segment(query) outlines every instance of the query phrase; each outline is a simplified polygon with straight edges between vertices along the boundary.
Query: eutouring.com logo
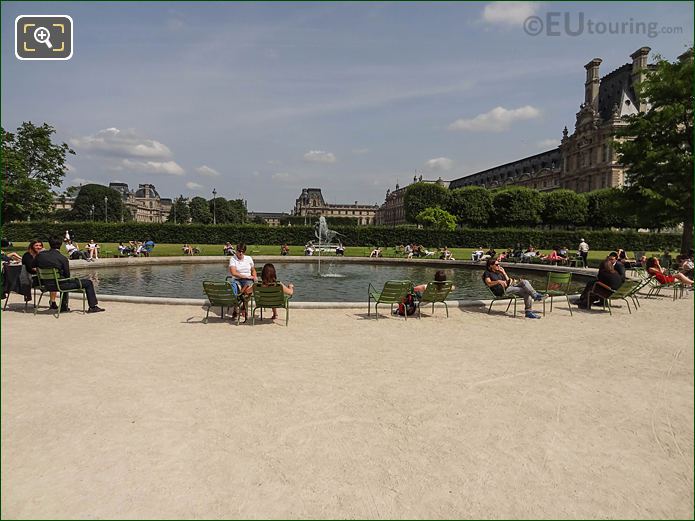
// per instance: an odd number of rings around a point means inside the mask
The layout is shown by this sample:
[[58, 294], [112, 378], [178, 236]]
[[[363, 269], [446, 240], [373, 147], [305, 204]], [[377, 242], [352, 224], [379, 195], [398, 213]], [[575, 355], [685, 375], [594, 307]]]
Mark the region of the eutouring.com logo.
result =
[[656, 22], [635, 21], [632, 17], [625, 21], [606, 21], [587, 18], [583, 12], [574, 13], [573, 12], [548, 12], [543, 16], [530, 16], [525, 19], [523, 25], [525, 33], [531, 36], [566, 36], [577, 37], [585, 34], [594, 35], [643, 35], [649, 38], [654, 38], [661, 34], [683, 34], [683, 26], [663, 26]]

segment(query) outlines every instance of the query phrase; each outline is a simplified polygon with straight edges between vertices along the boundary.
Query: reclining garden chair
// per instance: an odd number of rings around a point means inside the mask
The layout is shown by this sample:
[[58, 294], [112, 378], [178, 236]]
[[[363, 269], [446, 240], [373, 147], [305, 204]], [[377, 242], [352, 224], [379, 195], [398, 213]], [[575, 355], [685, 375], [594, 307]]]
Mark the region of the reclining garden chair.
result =
[[209, 311], [212, 306], [221, 306], [221, 318], [224, 319], [224, 311], [225, 307], [232, 307], [237, 309], [237, 325], [239, 324], [239, 320], [241, 313], [238, 312], [240, 307], [244, 304], [243, 298], [238, 294], [236, 284], [229, 281], [220, 282], [214, 281], [203, 281], [203, 289], [209, 301], [206, 316], [202, 322], [208, 324]]
[[264, 286], [259, 283], [255, 283], [253, 289], [253, 295], [251, 301], [251, 323], [255, 326], [255, 310], [260, 308], [260, 318], [262, 319], [263, 309], [272, 308], [284, 308], [286, 313], [286, 326], [288, 325], [289, 315], [289, 303], [290, 297], [285, 295], [281, 284], [277, 283], [274, 285]]
[[453, 288], [453, 283], [449, 281], [445, 281], [443, 282], [432, 282], [428, 283], [422, 295], [418, 300], [418, 315], [421, 319], [421, 309], [423, 304], [432, 304], [432, 314], [434, 314], [435, 304], [436, 302], [440, 302], [444, 304], [447, 318], [449, 317], [448, 310], [448, 306], [445, 301], [449, 294]]
[[508, 300], [509, 302], [505, 312], [506, 314], [508, 311], [510, 306], [514, 303], [514, 318], [516, 318], [517, 310], [517, 301], [519, 297], [514, 294], [505, 294], [501, 296], [496, 295], [489, 286], [483, 282], [483, 283], [488, 290], [492, 298], [490, 305], [488, 309], [488, 314], [490, 314], [493, 303], [497, 301]]
[[[378, 304], [389, 304], [391, 308], [391, 313], [393, 313], [393, 304], [400, 304], [407, 294], [412, 291], [413, 286], [411, 281], [407, 280], [392, 280], [385, 283], [381, 292], [377, 292], [370, 282], [368, 289], [368, 318], [371, 313], [371, 301], [375, 300], [375, 308], [376, 318], [378, 321]], [[407, 321], [407, 312], [403, 314]]]

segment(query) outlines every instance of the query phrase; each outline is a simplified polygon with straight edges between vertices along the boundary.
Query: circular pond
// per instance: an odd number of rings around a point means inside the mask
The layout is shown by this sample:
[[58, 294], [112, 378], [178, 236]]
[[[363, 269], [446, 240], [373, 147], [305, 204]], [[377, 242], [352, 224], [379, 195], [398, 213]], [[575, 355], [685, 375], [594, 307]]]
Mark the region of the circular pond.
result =
[[[312, 263], [273, 262], [280, 280], [285, 283], [293, 282], [295, 286], [294, 301], [309, 302], [356, 302], [366, 300], [368, 282], [380, 290], [386, 280], [410, 280], [415, 284], [432, 281], [435, 271], [443, 268], [421, 265], [396, 265], [349, 263], [322, 264], [322, 276], [319, 276], [317, 264]], [[226, 264], [210, 264], [145, 265], [139, 266], [91, 268], [80, 270], [80, 277], [86, 276], [94, 281], [98, 293], [105, 295], [124, 295], [154, 297], [193, 298], [205, 298], [201, 285], [204, 280], [221, 281], [226, 277]], [[447, 279], [454, 281], [456, 288], [450, 295], [450, 300], [489, 298], [489, 293], [481, 280], [482, 268], [475, 266], [458, 266], [445, 269]], [[546, 277], [544, 273], [517, 271], [508, 267], [507, 272], [528, 279], [536, 289], [544, 289]], [[581, 280], [574, 283], [574, 289], [580, 291], [583, 286]], [[259, 273], [262, 264], [258, 263], [257, 269]]]

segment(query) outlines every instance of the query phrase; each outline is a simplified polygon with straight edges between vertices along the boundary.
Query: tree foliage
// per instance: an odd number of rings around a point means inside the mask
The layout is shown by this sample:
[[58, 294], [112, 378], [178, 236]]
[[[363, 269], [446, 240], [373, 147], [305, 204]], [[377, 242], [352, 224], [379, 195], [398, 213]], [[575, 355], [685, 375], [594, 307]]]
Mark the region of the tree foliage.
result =
[[167, 218], [167, 223], [183, 224], [188, 224], [191, 218], [191, 213], [185, 198], [181, 195], [173, 201], [171, 209]]
[[587, 199], [583, 194], [579, 194], [571, 190], [562, 189], [549, 192], [545, 192], [541, 194], [543, 204], [542, 221], [545, 224], [565, 226], [578, 226], [585, 223], [587, 215]]
[[504, 189], [493, 191], [493, 202], [494, 212], [492, 221], [495, 225], [504, 226], [531, 226], [540, 224], [543, 207], [543, 202], [540, 194], [538, 191], [523, 187], [510, 187]]
[[450, 213], [438, 207], [430, 207], [419, 213], [416, 218], [417, 222], [427, 228], [431, 228], [435, 230], [445, 230], [452, 231], [456, 229], [456, 217]]
[[[77, 196], [73, 207], [70, 213], [70, 218], [75, 221], [80, 220], [89, 221], [93, 220], [98, 221], [104, 221], [107, 216], [109, 222], [121, 221], [122, 216], [124, 221], [132, 221], [132, 216], [125, 206], [121, 194], [117, 191], [113, 189], [102, 185], [94, 184], [88, 184], [81, 187]], [[92, 216], [92, 207], [94, 211]]]
[[196, 196], [191, 199], [189, 203], [189, 208], [191, 216], [191, 222], [199, 224], [208, 224], [212, 223], [213, 219], [212, 213], [209, 208], [208, 203], [203, 197]]
[[447, 208], [449, 196], [449, 191], [441, 185], [434, 183], [417, 182], [412, 184], [407, 187], [404, 197], [404, 208], [406, 221], [412, 223], [416, 223], [418, 214], [427, 208], [432, 208], [436, 207], [443, 208]]
[[35, 219], [46, 216], [51, 212], [53, 195], [52, 189], [59, 187], [66, 172], [66, 155], [76, 153], [65, 144], [54, 144], [51, 139], [56, 129], [45, 123], [39, 127], [30, 122], [24, 122], [15, 133], [10, 133], [0, 127], [0, 135], [2, 150], [2, 161], [4, 173], [3, 186], [2, 215], [3, 221]]
[[246, 222], [247, 212], [243, 200], [239, 199], [235, 200], [227, 200], [221, 196], [208, 201], [208, 206], [211, 216], [213, 213], [217, 224], [242, 224]]
[[[647, 74], [646, 78], [639, 86], [640, 95], [646, 98], [650, 105], [647, 112], [625, 117], [627, 125], [616, 134], [623, 140], [616, 143], [620, 162], [625, 165], [628, 184], [649, 190], [660, 197], [665, 207], [671, 207], [680, 221], [684, 223], [681, 250], [687, 251], [693, 244], [693, 60], [691, 48], [688, 56], [674, 63], [659, 59], [655, 69]], [[651, 228], [658, 228], [660, 223], [653, 223]]]
[[448, 211], [455, 216], [461, 226], [481, 227], [487, 224], [493, 211], [493, 207], [492, 196], [489, 190], [482, 187], [472, 186], [452, 190], [449, 195]]

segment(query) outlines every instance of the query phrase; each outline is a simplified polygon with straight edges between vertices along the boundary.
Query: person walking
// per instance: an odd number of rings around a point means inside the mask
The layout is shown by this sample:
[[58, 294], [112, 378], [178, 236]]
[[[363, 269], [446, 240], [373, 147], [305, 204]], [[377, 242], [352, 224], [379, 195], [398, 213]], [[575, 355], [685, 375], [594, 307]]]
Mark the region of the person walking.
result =
[[578, 247], [578, 252], [579, 256], [583, 259], [584, 267], [588, 267], [588, 261], [587, 261], [589, 249], [589, 245], [586, 243], [584, 238], [580, 238], [580, 243]]

